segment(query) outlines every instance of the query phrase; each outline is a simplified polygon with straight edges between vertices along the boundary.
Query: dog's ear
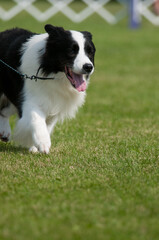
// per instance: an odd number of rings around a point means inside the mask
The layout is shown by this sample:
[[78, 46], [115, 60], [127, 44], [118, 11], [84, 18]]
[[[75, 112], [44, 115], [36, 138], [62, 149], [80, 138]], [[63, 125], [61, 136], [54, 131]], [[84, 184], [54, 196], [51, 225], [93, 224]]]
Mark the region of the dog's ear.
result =
[[54, 35], [58, 36], [61, 34], [59, 33], [63, 33], [65, 30], [61, 27], [57, 27], [50, 24], [46, 24], [48, 25], [45, 25], [45, 31], [50, 35]]
[[90, 33], [91, 32], [85, 31], [80, 32], [84, 35], [84, 37], [89, 39], [92, 40], [92, 34]]

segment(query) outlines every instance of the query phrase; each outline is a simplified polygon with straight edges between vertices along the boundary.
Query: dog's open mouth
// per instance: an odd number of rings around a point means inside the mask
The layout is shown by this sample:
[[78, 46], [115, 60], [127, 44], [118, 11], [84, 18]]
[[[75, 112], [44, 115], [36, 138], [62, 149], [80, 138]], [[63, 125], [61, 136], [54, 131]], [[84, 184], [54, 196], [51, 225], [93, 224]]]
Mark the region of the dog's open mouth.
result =
[[72, 85], [78, 92], [85, 91], [86, 89], [86, 82], [83, 78], [83, 75], [81, 74], [77, 74], [73, 72], [71, 68], [68, 68], [66, 65], [65, 67], [65, 73], [67, 77]]

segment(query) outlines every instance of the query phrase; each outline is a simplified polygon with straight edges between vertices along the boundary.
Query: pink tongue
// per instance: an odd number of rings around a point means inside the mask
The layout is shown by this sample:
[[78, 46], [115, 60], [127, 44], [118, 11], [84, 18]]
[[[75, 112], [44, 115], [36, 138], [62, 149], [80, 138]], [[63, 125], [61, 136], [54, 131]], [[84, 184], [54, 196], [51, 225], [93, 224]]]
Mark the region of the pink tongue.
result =
[[73, 77], [75, 87], [79, 92], [87, 90], [86, 89], [86, 82], [83, 80], [82, 75], [79, 75], [73, 72], [72, 73], [72, 79]]

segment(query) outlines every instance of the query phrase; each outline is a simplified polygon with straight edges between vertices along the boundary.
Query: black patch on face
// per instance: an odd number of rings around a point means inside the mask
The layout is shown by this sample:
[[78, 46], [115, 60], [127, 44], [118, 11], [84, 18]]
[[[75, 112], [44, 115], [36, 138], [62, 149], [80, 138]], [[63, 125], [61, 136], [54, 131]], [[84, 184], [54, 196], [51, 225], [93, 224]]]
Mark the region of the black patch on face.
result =
[[[49, 24], [48, 23], [45, 27], [46, 32], [50, 35], [49, 36], [47, 40], [46, 49], [45, 53], [42, 55], [41, 59], [41, 63], [40, 67], [45, 75], [47, 75], [51, 73], [64, 72], [65, 70], [65, 66], [72, 68], [75, 59], [79, 51], [79, 47], [78, 44], [73, 38], [70, 31], [65, 30], [61, 27], [56, 27]], [[92, 37], [91, 33], [84, 31], [86, 32], [81, 32], [86, 40], [85, 45], [85, 53], [94, 65], [94, 61], [95, 47], [92, 41]]]
[[60, 71], [60, 72], [64, 72], [65, 70], [65, 66], [72, 67], [79, 50], [79, 47], [77, 43], [73, 39], [70, 31], [67, 31], [60, 27], [55, 27], [51, 25], [46, 25], [45, 28], [46, 31], [49, 35], [46, 46], [46, 50], [41, 60], [41, 66], [43, 73], [47, 75], [53, 72], [56, 73]]

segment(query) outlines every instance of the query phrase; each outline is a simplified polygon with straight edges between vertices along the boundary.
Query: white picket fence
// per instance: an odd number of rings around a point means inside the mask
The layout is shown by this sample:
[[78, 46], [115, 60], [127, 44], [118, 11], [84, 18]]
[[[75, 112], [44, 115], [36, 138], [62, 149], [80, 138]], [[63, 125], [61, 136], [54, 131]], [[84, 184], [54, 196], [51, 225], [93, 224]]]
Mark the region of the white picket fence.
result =
[[[71, 20], [75, 22], [80, 22], [84, 20], [94, 13], [97, 13], [101, 17], [107, 22], [111, 24], [115, 24], [118, 22], [128, 14], [128, 10], [126, 6], [129, 0], [118, 0], [122, 7], [120, 11], [115, 14], [111, 13], [111, 11], [107, 9], [107, 5], [112, 0], [81, 0], [85, 3], [86, 7], [78, 13], [72, 9], [69, 5], [75, 0], [45, 0], [51, 5], [47, 10], [42, 12], [40, 9], [33, 4], [37, 1], [35, 0], [10, 0], [16, 4], [8, 10], [5, 10], [1, 5], [1, 0], [0, 3], [0, 19], [6, 21], [11, 19], [17, 15], [22, 11], [26, 10], [25, 11], [36, 19], [41, 22], [45, 21], [54, 16], [56, 13], [61, 12]], [[150, 7], [154, 2], [156, 0], [138, 0], [138, 4], [137, 9], [139, 14], [147, 19], [152, 23], [159, 26], [159, 16], [156, 16], [150, 8]]]

